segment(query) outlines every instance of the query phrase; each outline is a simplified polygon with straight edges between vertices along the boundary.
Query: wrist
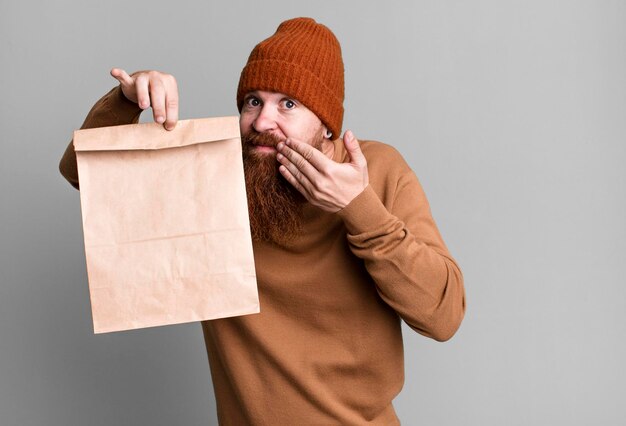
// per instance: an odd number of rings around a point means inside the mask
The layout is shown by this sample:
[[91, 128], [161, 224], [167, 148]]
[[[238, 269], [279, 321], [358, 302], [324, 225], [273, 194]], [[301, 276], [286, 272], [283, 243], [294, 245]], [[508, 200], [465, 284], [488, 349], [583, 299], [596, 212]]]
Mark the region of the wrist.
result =
[[372, 187], [368, 184], [363, 191], [354, 198], [350, 203], [336, 213], [342, 218], [349, 234], [359, 234], [368, 230], [377, 228], [383, 224], [388, 220], [390, 214]]

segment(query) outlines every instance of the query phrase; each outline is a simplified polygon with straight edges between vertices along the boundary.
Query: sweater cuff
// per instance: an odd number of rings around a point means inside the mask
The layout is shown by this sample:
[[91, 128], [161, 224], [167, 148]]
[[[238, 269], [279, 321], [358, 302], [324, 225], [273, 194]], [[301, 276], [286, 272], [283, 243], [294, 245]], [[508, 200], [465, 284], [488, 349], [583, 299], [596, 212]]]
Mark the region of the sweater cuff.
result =
[[337, 213], [342, 219], [349, 234], [356, 235], [382, 227], [389, 219], [390, 214], [373, 189], [369, 184], [365, 189], [346, 206]]
[[[128, 117], [134, 117], [139, 114], [143, 111], [138, 105], [127, 98], [123, 93], [121, 89], [121, 85], [118, 85], [110, 91], [111, 96], [109, 98], [108, 106], [113, 113], [120, 119], [124, 119]], [[127, 120], [121, 120], [124, 121], [129, 121]]]

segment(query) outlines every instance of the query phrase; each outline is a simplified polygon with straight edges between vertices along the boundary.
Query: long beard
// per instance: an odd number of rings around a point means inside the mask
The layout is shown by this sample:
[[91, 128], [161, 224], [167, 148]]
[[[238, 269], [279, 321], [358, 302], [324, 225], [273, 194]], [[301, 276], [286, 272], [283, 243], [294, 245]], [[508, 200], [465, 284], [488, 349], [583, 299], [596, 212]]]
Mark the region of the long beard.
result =
[[[272, 135], [251, 130], [246, 134], [242, 136], [242, 145], [245, 179], [252, 239], [282, 244], [292, 241], [302, 230], [302, 209], [306, 199], [278, 171], [279, 164], [274, 153], [260, 153], [254, 151], [254, 145], [276, 146], [280, 141]], [[314, 146], [319, 149], [321, 145], [321, 137], [319, 141], [315, 141]]]

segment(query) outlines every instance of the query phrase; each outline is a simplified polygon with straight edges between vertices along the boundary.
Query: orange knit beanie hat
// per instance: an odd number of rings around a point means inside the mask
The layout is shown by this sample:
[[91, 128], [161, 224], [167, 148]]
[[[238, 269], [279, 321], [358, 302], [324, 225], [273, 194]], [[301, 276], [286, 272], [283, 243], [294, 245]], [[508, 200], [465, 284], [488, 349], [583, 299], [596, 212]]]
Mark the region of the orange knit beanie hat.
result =
[[340, 45], [333, 33], [326, 27], [309, 18], [295, 18], [281, 23], [273, 35], [255, 46], [241, 74], [237, 92], [237, 105], [241, 113], [244, 97], [249, 91], [260, 90], [283, 93], [301, 102], [309, 109], [316, 114], [332, 133], [334, 137], [340, 137], [343, 118], [344, 82], [344, 70]]

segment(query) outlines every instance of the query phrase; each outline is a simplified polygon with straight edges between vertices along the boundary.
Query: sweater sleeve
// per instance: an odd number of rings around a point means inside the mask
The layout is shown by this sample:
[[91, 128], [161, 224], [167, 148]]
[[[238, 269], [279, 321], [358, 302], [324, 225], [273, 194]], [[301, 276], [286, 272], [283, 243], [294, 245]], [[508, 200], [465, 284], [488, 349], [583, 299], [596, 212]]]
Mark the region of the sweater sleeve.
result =
[[[137, 123], [142, 110], [138, 105], [126, 98], [121, 90], [121, 86], [117, 85], [95, 103], [89, 112], [80, 129], [103, 127]], [[63, 176], [74, 188], [79, 189], [79, 185], [76, 156], [72, 139], [68, 145], [59, 163], [59, 171]]]
[[398, 154], [394, 165], [401, 163], [401, 172], [398, 178], [386, 183], [381, 193], [386, 194], [384, 203], [371, 185], [338, 213], [342, 217], [348, 233], [347, 238], [353, 253], [364, 261], [366, 268], [376, 284], [377, 290], [382, 299], [397, 312], [411, 328], [421, 334], [439, 341], [448, 340], [455, 334], [465, 314], [465, 294], [463, 276], [459, 267], [448, 251], [433, 220], [425, 194], [416, 176]]

